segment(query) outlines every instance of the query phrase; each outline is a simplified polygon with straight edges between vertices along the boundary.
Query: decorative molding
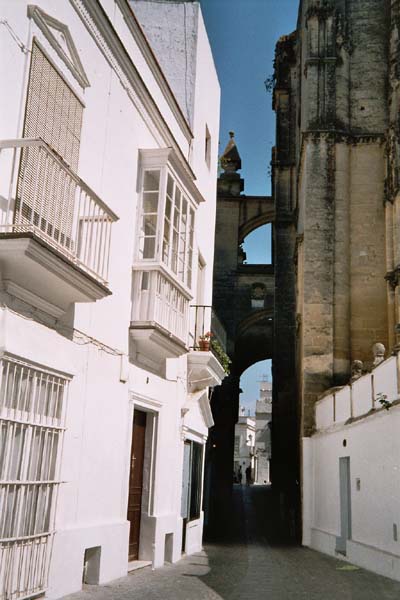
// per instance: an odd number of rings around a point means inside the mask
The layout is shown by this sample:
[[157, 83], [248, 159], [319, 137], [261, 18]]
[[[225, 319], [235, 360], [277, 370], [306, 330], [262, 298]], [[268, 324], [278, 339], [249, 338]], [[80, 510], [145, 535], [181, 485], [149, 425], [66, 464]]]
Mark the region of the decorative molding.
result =
[[200, 397], [198, 400], [201, 411], [204, 419], [205, 425], [209, 428], [213, 426], [214, 425], [214, 421], [209, 401], [208, 397], [208, 393], [209, 392], [205, 391], [204, 392]]
[[20, 233], [0, 233], [0, 248], [4, 277], [8, 281], [11, 277], [6, 269], [12, 269], [14, 259], [25, 257], [33, 262], [26, 261], [26, 267], [32, 275], [33, 264], [38, 265], [70, 286], [71, 292], [70, 302], [91, 302], [111, 295], [111, 291], [82, 268], [77, 265], [61, 252], [47, 243], [33, 232], [22, 232]]
[[[71, 381], [75, 377], [75, 372], [72, 370], [68, 372], [57, 367], [52, 367], [47, 363], [43, 363], [19, 353], [9, 351], [6, 343], [5, 347], [0, 348], [0, 360], [3, 359], [9, 360], [19, 365], [36, 369], [48, 374], [61, 377], [67, 381]], [[9, 310], [6, 308], [1, 310]]]
[[193, 134], [185, 116], [181, 109], [171, 88], [145, 35], [129, 3], [125, 0], [116, 0], [116, 3], [120, 10], [128, 28], [144, 57], [170, 108], [188, 142], [193, 138]]
[[[69, 29], [67, 25], [59, 21], [46, 13], [36, 5], [28, 5], [28, 17], [34, 21], [57, 54], [66, 65], [83, 89], [91, 86], [87, 77]], [[59, 39], [57, 39], [57, 31], [59, 35]]]
[[[214, 424], [212, 413], [208, 397], [208, 388], [202, 390], [190, 393], [188, 395], [185, 403], [181, 409], [181, 415], [183, 420], [188, 412], [190, 412], [191, 407], [198, 404], [206, 426], [208, 428], [212, 427]], [[186, 425], [182, 425], [182, 430], [184, 431], [189, 429]], [[200, 436], [202, 434], [196, 433]]]
[[31, 292], [9, 279], [6, 279], [2, 281], [4, 291], [11, 295], [44, 312], [58, 319], [65, 313], [65, 310], [47, 301], [36, 294]]
[[188, 370], [187, 381], [189, 392], [200, 392], [205, 390], [206, 388], [221, 385], [222, 380], [227, 376], [222, 366], [212, 352], [208, 351], [200, 351], [192, 350], [187, 355], [187, 362]]
[[136, 392], [130, 392], [130, 403], [134, 405], [140, 406], [148, 409], [153, 412], [159, 412], [162, 408], [162, 403], [156, 399], [145, 396]]
[[139, 149], [139, 154], [140, 168], [143, 169], [148, 168], [163, 167], [169, 165], [173, 168], [178, 178], [186, 189], [188, 193], [194, 200], [198, 204], [206, 201], [194, 183], [195, 176], [191, 168], [186, 161], [182, 161], [178, 154], [176, 152], [172, 146], [167, 148], [147, 149]]
[[315, 129], [311, 128], [302, 132], [302, 146], [305, 141], [320, 141], [323, 139], [328, 142], [335, 143], [345, 143], [353, 145], [368, 143], [377, 143], [382, 144], [386, 142], [386, 136], [384, 133], [376, 132], [355, 134], [347, 131], [331, 128], [326, 129], [322, 128], [318, 128], [318, 123]]
[[185, 425], [183, 425], [181, 429], [182, 439], [182, 441], [189, 440], [201, 443], [207, 441], [208, 436], [206, 436], [191, 428]]
[[154, 99], [144, 82], [103, 9], [100, 3], [96, 0], [69, 0], [106, 60], [117, 76], [123, 88], [149, 128], [164, 145], [173, 148], [178, 156], [181, 163], [188, 164], [185, 157]]

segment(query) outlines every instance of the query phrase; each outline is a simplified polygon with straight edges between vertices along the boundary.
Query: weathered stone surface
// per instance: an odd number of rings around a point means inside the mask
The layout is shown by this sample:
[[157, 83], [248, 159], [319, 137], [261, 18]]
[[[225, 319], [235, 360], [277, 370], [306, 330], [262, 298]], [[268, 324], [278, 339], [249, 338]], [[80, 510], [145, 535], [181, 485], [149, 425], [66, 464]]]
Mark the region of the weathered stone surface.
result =
[[[372, 345], [380, 341], [391, 351], [400, 338], [395, 332], [399, 311], [400, 253], [400, 79], [400, 3], [396, 0], [300, 0], [297, 30], [279, 39], [276, 47], [274, 105], [277, 117], [277, 138], [273, 156], [273, 194], [276, 212], [275, 236], [274, 385], [274, 424], [273, 449], [282, 452], [281, 468], [288, 459], [296, 473], [296, 457], [289, 459], [299, 437], [312, 433], [314, 425], [314, 403], [324, 389], [345, 383], [351, 378], [351, 364], [356, 360], [370, 363]], [[293, 485], [282, 480], [282, 487]]]
[[226, 507], [232, 488], [234, 429], [238, 414], [239, 388], [240, 376], [249, 366], [263, 359], [272, 358], [273, 342], [274, 266], [244, 264], [240, 244], [249, 233], [263, 224], [273, 222], [275, 213], [272, 198], [241, 195], [243, 181], [236, 171], [240, 169], [241, 161], [232, 133], [231, 138], [221, 158], [221, 164], [225, 170], [218, 180], [213, 293], [213, 306], [227, 332], [227, 352], [232, 360], [231, 375], [224, 380], [223, 385], [215, 389], [211, 401], [215, 425], [211, 430], [207, 448], [206, 484], [213, 491], [206, 499], [208, 526], [217, 526], [226, 515]]
[[[296, 356], [298, 391], [292, 405], [298, 404], [301, 435], [308, 435], [313, 429], [313, 405], [319, 394], [328, 387], [346, 382], [350, 376], [350, 365], [355, 359], [368, 361], [372, 344], [378, 341], [388, 344], [395, 337], [390, 331], [396, 319], [393, 313], [395, 275], [387, 275], [388, 267], [396, 270], [396, 257], [391, 248], [397, 217], [396, 209], [383, 208], [388, 192], [396, 196], [398, 188], [397, 176], [399, 117], [392, 104], [397, 102], [399, 45], [398, 30], [400, 20], [398, 3], [387, 0], [332, 0], [325, 2], [301, 0], [298, 27], [294, 33], [277, 43], [274, 103], [278, 122], [274, 169], [277, 230], [276, 299], [280, 293], [279, 286], [285, 284], [289, 292], [295, 288], [295, 301], [283, 308], [277, 301], [275, 312], [275, 333], [276, 347], [290, 331], [281, 313], [285, 310], [297, 317], [297, 336], [291, 350]], [[292, 208], [294, 212], [293, 235], [297, 235], [297, 249], [293, 256], [293, 243], [279, 244], [279, 214]], [[290, 278], [287, 261], [294, 257], [296, 274]], [[285, 187], [280, 182], [288, 179], [288, 170], [294, 185]], [[274, 381], [280, 395], [279, 369]], [[281, 269], [287, 274], [285, 282], [278, 276]], [[388, 61], [388, 44], [391, 35], [391, 55]], [[391, 280], [392, 292], [384, 277]], [[387, 132], [392, 121], [392, 132]]]

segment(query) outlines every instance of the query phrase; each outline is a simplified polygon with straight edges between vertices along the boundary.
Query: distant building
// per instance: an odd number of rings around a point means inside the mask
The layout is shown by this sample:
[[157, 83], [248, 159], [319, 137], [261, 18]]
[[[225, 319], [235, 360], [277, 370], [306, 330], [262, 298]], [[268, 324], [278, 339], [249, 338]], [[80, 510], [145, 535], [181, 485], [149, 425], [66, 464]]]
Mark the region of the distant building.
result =
[[235, 427], [234, 463], [234, 468], [235, 478], [239, 477], [238, 476], [240, 466], [243, 476], [243, 482], [245, 482], [245, 472], [248, 466], [251, 466], [253, 478], [254, 476], [254, 451], [255, 429], [255, 418], [251, 416], [245, 416], [245, 411], [244, 407], [241, 407], [239, 413], [239, 419]]
[[260, 394], [259, 399], [256, 404], [255, 425], [255, 446], [254, 450], [255, 458], [255, 462], [254, 483], [265, 484], [270, 482], [271, 439], [271, 430], [270, 425], [272, 418], [272, 382], [266, 381], [260, 382]]

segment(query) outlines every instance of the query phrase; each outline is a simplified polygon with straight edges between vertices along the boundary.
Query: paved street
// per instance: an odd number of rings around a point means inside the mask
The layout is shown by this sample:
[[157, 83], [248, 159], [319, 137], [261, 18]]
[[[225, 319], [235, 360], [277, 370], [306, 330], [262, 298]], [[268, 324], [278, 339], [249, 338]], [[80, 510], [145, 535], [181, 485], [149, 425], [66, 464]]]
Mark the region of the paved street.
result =
[[148, 567], [137, 571], [124, 578], [106, 586], [87, 586], [83, 592], [69, 596], [68, 600], [250, 600], [400, 600], [400, 583], [372, 574], [361, 569], [347, 570], [345, 563], [307, 549], [279, 544], [271, 540], [271, 520], [265, 510], [271, 501], [269, 488], [256, 486], [250, 488], [235, 486], [235, 498], [236, 524], [229, 537], [222, 543], [207, 544], [203, 552], [188, 557], [176, 564], [153, 571]]

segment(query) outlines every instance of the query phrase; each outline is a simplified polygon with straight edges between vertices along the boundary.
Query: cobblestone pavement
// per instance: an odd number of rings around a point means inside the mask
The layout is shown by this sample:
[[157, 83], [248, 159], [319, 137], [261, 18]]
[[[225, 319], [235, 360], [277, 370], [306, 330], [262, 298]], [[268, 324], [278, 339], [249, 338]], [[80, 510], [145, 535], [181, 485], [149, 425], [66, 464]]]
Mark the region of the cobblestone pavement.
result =
[[236, 523], [229, 538], [219, 543], [206, 544], [203, 552], [185, 558], [176, 564], [152, 571], [150, 567], [139, 570], [110, 584], [101, 586], [86, 586], [84, 591], [67, 597], [63, 600], [311, 600], [400, 600], [400, 583], [376, 575], [361, 569], [343, 570], [348, 564], [308, 549], [271, 542], [268, 532], [270, 521], [268, 508], [270, 501], [270, 488], [253, 486], [249, 488], [234, 486]]

